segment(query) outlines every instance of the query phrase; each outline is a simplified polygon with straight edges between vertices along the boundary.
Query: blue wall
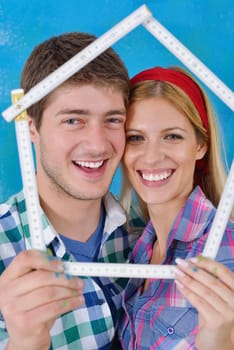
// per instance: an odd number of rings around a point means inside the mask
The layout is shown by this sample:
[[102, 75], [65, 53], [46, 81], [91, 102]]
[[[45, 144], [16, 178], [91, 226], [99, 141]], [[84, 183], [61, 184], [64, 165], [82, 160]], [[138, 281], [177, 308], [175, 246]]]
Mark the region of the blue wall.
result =
[[[83, 31], [92, 33], [98, 36], [102, 34], [142, 4], [146, 4], [156, 19], [170, 31], [223, 81], [232, 91], [234, 87], [233, 71], [234, 53], [233, 47], [234, 31], [233, 21], [234, 15], [234, 0], [157, 0], [152, 1], [134, 0], [65, 0], [38, 0], [0, 0], [0, 113], [11, 104], [10, 94], [11, 90], [19, 87], [20, 74], [24, 63], [34, 46], [51, 36], [70, 31]], [[156, 65], [164, 66], [182, 64], [143, 27], [139, 26], [113, 46], [125, 61], [131, 76], [139, 70]], [[21, 189], [21, 178], [14, 129], [14, 123], [8, 123], [0, 116], [0, 201], [5, 200], [9, 195]], [[234, 122], [233, 113], [224, 103], [202, 84], [211, 100], [218, 115], [230, 165], [234, 152], [234, 142], [233, 138]], [[119, 187], [119, 173], [116, 174], [111, 189], [117, 194]]]

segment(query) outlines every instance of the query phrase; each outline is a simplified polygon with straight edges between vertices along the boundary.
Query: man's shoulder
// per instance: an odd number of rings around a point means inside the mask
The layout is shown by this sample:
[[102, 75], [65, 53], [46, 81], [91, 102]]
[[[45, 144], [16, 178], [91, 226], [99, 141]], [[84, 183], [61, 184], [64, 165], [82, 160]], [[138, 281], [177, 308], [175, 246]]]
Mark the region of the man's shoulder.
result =
[[19, 229], [20, 225], [20, 214], [25, 211], [25, 201], [23, 197], [22, 193], [12, 195], [6, 202], [0, 204], [0, 244], [6, 244], [11, 242], [15, 242], [19, 241], [22, 237]]
[[[114, 193], [108, 192], [104, 198], [104, 200], [105, 206], [109, 208], [109, 209], [115, 207], [116, 210], [120, 212], [125, 216], [127, 222], [127, 218], [130, 226], [140, 227], [144, 227], [147, 221], [144, 220], [142, 212], [140, 207], [138, 203], [134, 202], [133, 201], [131, 205], [129, 214], [126, 213], [121, 205], [120, 200], [117, 195], [112, 194]], [[109, 203], [108, 204], [108, 205], [105, 204]]]
[[16, 212], [22, 212], [26, 211], [25, 200], [23, 193], [24, 192], [21, 192], [14, 194], [8, 198], [5, 202], [0, 203], [0, 221], [5, 220], [8, 216], [8, 218], [15, 215]]
[[15, 194], [8, 199], [5, 203], [0, 203], [0, 274], [4, 269], [11, 261], [21, 250], [25, 250], [25, 238], [24, 240], [21, 224], [19, 207], [23, 213], [25, 203], [23, 198], [21, 194]]
[[142, 212], [140, 207], [137, 203], [133, 202], [132, 203], [130, 208], [128, 224], [132, 229], [136, 228], [137, 229], [144, 229], [145, 226], [147, 222], [144, 220]]

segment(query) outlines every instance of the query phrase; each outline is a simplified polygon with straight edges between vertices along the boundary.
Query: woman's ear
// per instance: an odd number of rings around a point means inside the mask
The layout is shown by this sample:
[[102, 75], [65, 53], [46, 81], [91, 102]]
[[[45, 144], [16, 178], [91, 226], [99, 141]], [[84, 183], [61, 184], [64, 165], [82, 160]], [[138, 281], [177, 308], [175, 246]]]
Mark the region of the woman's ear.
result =
[[196, 160], [202, 159], [205, 155], [208, 149], [207, 143], [201, 142], [199, 143], [198, 143], [197, 147], [197, 151]]

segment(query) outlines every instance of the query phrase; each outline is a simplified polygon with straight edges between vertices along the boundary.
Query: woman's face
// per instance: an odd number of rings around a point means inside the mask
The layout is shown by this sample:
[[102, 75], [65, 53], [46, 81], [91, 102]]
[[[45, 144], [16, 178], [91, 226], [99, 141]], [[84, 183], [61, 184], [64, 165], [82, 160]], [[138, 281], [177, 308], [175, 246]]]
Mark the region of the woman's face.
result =
[[193, 180], [195, 164], [196, 160], [202, 158], [207, 150], [206, 145], [199, 144], [196, 138], [194, 129], [188, 118], [164, 98], [154, 97], [133, 103], [129, 108], [127, 117], [126, 128], [126, 147], [124, 157], [124, 161], [130, 181], [142, 200], [149, 205], [159, 205], [174, 201], [185, 201], [193, 187]]

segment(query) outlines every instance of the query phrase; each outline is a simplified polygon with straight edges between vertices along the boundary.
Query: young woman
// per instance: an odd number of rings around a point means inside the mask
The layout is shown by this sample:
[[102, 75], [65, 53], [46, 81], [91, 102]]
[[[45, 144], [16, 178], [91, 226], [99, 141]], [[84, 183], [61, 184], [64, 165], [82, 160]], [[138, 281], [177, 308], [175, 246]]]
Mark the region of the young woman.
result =
[[207, 98], [198, 83], [184, 70], [177, 68], [168, 69], [157, 67], [140, 72], [131, 80], [132, 86], [126, 128], [126, 149], [124, 159], [124, 170], [127, 176], [123, 190], [122, 202], [127, 211], [131, 202], [130, 194], [133, 187], [137, 194], [143, 213], [149, 221], [141, 237], [134, 248], [131, 259], [131, 263], [164, 264], [177, 264], [176, 279], [159, 280], [155, 279], [134, 279], [130, 280], [125, 291], [123, 301], [124, 313], [120, 323], [120, 337], [123, 349], [150, 350], [148, 349], [177, 350], [230, 350], [234, 347], [234, 222], [230, 220], [228, 224], [215, 261], [202, 257], [202, 252], [214, 218], [225, 180], [225, 173], [220, 150], [218, 130], [213, 112]]

